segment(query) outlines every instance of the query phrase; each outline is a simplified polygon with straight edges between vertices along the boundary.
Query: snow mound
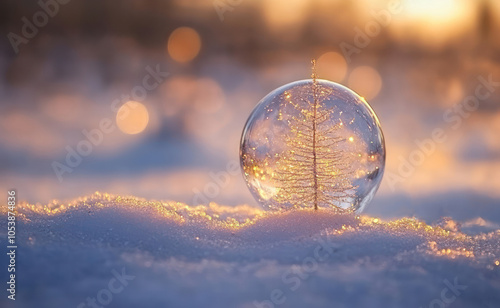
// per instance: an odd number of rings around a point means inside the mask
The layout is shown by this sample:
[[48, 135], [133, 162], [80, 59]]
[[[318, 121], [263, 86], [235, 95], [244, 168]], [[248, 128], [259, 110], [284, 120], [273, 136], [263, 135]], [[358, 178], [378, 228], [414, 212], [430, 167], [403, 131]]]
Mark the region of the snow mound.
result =
[[[96, 193], [91, 196], [64, 203], [55, 201], [46, 205], [22, 203], [18, 205], [18, 286], [17, 300], [15, 304], [4, 296], [0, 300], [1, 307], [112, 307], [415, 307], [500, 307], [500, 230], [470, 236], [461, 232], [461, 226], [447, 217], [433, 227], [413, 218], [386, 221], [366, 216], [357, 217], [326, 210], [317, 211], [306, 209], [272, 213], [244, 205], [232, 207], [213, 204], [193, 207], [177, 202], [164, 202]], [[6, 211], [2, 206], [1, 230], [2, 246], [6, 246]], [[2, 265], [9, 261], [3, 255]]]

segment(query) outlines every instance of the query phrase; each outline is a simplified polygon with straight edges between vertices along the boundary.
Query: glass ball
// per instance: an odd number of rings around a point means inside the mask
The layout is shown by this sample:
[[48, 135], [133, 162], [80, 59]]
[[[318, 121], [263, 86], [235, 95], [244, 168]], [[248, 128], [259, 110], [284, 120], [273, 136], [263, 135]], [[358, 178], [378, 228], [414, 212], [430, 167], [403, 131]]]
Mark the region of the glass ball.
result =
[[271, 92], [257, 104], [246, 123], [242, 135], [240, 149], [240, 163], [247, 184], [253, 196], [265, 208], [276, 210], [296, 208], [329, 208], [344, 212], [348, 211], [360, 213], [372, 199], [380, 184], [384, 172], [385, 162], [385, 143], [379, 120], [365, 99], [346, 87], [326, 80], [309, 79], [290, 83]]

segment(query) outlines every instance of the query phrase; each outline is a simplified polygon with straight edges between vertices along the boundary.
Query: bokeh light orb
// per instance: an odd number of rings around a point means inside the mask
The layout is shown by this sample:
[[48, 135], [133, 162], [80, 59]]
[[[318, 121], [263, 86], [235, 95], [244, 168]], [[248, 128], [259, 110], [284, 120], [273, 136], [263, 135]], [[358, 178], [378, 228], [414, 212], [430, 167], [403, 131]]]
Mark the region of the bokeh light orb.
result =
[[384, 138], [379, 121], [373, 110], [364, 99], [350, 89], [331, 81], [310, 79], [290, 83], [271, 92], [259, 102], [248, 119], [243, 131], [240, 148], [240, 163], [246, 182], [253, 196], [265, 208], [276, 210], [295, 208], [330, 208], [340, 211], [361, 212], [370, 201], [379, 187], [384, 171], [386, 157]]
[[173, 31], [169, 37], [167, 45], [167, 49], [169, 54], [171, 58], [178, 62], [183, 63], [189, 62], [195, 58], [198, 54], [201, 48], [201, 40], [200, 36], [197, 31], [189, 27], [179, 27]]
[[138, 102], [132, 101], [128, 101], [119, 108], [116, 117], [116, 122], [119, 129], [123, 132], [127, 134], [137, 134], [142, 132], [147, 126], [149, 122], [149, 115], [148, 111], [144, 105]]

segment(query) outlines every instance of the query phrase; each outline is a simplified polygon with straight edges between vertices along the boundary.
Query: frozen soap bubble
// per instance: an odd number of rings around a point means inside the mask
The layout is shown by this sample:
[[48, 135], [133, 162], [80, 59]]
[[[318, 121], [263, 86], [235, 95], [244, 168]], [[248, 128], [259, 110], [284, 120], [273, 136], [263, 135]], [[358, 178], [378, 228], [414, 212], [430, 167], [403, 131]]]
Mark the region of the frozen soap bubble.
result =
[[343, 211], [352, 211], [361, 212], [371, 200], [379, 186], [384, 172], [385, 162], [385, 143], [379, 120], [367, 102], [353, 91], [339, 84], [314, 78], [290, 83], [271, 92], [259, 102], [248, 119], [242, 134], [240, 149], [240, 160], [246, 182], [252, 194], [261, 205], [270, 209], [309, 208], [331, 208]]

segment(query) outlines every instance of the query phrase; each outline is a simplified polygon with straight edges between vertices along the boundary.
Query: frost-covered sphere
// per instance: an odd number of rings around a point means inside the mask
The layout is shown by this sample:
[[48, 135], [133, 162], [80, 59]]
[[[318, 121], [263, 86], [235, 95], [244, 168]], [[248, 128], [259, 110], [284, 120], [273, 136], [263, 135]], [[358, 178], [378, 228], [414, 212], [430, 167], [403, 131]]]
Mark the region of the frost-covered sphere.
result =
[[371, 200], [379, 186], [384, 172], [385, 162], [385, 143], [379, 120], [370, 106], [362, 97], [344, 86], [325, 80], [310, 79], [290, 83], [271, 92], [259, 102], [248, 119], [242, 134], [240, 149], [240, 161], [246, 182], [252, 194], [261, 205], [268, 209], [311, 208], [331, 208], [343, 211], [352, 211], [361, 212]]

